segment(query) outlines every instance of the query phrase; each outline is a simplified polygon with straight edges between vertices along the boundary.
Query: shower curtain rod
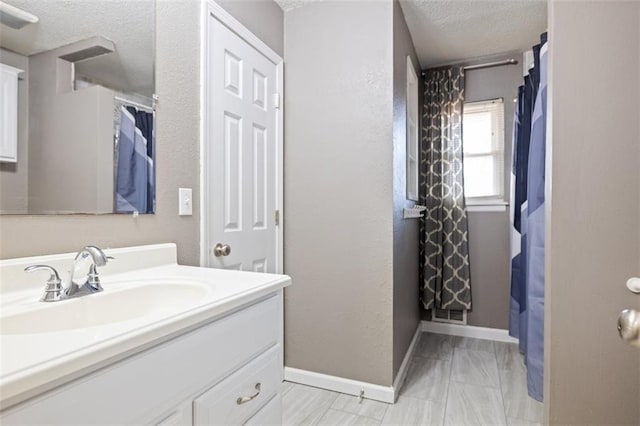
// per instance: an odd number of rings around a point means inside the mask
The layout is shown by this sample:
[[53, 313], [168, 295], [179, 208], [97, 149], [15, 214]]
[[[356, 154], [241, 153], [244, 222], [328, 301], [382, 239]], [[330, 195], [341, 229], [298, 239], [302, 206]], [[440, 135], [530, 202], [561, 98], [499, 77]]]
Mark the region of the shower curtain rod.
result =
[[118, 96], [114, 96], [115, 100], [119, 101], [129, 106], [137, 107], [138, 108], [147, 110], [153, 112], [155, 112], [155, 108], [151, 106], [146, 105], [129, 100]]
[[[508, 65], [518, 65], [518, 60], [511, 58], [505, 60], [486, 63], [466, 66], [462, 67], [465, 71], [481, 69], [494, 67]], [[425, 71], [422, 71], [423, 76], [425, 73]]]
[[464, 68], [465, 71], [472, 70], [487, 68], [508, 65], [517, 65], [518, 61], [516, 59], [510, 58], [512, 59], [507, 59], [505, 60], [492, 62], [481, 64], [466, 66]]

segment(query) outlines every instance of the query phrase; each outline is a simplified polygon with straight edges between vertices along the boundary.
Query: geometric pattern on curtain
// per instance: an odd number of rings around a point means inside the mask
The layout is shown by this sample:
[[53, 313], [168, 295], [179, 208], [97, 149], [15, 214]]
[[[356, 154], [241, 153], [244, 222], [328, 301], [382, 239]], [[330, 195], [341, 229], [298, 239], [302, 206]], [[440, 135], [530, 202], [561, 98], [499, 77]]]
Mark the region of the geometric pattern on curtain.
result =
[[464, 99], [464, 71], [462, 67], [445, 67], [425, 71], [420, 171], [421, 175], [419, 202], [427, 207], [425, 215], [420, 224], [421, 243], [420, 247], [421, 299], [425, 309], [471, 310], [471, 294], [468, 247], [468, 230], [464, 194], [462, 134], [462, 114]]

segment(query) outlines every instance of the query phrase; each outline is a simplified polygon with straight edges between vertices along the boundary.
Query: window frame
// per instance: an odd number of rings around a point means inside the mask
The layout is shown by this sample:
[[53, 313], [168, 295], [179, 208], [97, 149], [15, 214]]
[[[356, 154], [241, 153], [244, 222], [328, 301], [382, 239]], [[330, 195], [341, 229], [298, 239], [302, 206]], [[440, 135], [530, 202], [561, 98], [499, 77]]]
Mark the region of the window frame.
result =
[[[419, 80], [410, 56], [407, 56], [406, 99], [406, 199], [412, 201], [419, 202], [419, 197], [420, 140], [420, 131], [419, 92]], [[413, 130], [410, 126], [413, 121]], [[415, 153], [412, 159], [411, 152]], [[413, 140], [410, 138], [413, 133]]]
[[[464, 166], [464, 158], [472, 158], [491, 157], [493, 165], [494, 177], [497, 181], [495, 186], [498, 194], [487, 196], [468, 197], [465, 192], [465, 202], [469, 210], [502, 211], [506, 209], [506, 192], [505, 175], [506, 171], [505, 160], [504, 113], [505, 107], [503, 98], [496, 98], [479, 101], [465, 102], [463, 106], [463, 168]], [[464, 137], [464, 118], [467, 113], [481, 113], [484, 112], [489, 112], [491, 116], [492, 141], [491, 146], [491, 150], [486, 152], [470, 154], [465, 150]]]

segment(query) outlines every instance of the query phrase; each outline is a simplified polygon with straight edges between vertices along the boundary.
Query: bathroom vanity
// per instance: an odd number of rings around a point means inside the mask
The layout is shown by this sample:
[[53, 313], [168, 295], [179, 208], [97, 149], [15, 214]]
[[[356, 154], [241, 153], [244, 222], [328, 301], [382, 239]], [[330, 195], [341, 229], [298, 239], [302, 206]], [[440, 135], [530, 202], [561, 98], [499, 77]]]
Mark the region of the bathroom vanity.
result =
[[27, 275], [22, 270], [33, 263], [53, 265], [63, 277], [75, 254], [47, 256], [0, 261], [1, 314], [0, 319], [0, 421], [3, 425], [20, 424], [154, 424], [158, 425], [251, 424], [281, 424], [280, 392], [283, 368], [283, 288], [291, 283], [288, 276], [220, 270], [177, 265], [175, 244], [163, 244], [104, 251], [115, 258], [99, 271], [104, 291], [75, 299], [47, 303], [38, 301], [47, 275]]

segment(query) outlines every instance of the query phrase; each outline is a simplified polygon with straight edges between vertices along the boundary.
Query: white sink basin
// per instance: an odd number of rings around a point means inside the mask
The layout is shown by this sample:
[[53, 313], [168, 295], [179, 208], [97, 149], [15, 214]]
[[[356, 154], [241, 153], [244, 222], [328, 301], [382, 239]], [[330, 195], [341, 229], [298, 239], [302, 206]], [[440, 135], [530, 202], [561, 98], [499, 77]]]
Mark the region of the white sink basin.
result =
[[0, 260], [0, 411], [75, 379], [81, 373], [86, 374], [111, 364], [117, 359], [134, 354], [232, 312], [237, 308], [271, 294], [289, 284], [290, 279], [285, 276], [178, 265], [176, 244], [155, 245], [106, 250], [107, 254], [117, 259], [98, 270], [105, 291], [68, 300], [47, 303], [39, 302], [47, 274], [36, 276], [23, 272], [27, 266], [37, 264], [51, 265], [64, 276], [77, 253], [71, 253]]
[[0, 335], [47, 333], [100, 326], [126, 321], [152, 315], [165, 314], [174, 311], [179, 311], [205, 297], [209, 291], [205, 285], [193, 282], [181, 283], [151, 283], [113, 290], [107, 289], [100, 293], [87, 295], [77, 298], [57, 302], [41, 303], [38, 308], [23, 312], [0, 317]]

